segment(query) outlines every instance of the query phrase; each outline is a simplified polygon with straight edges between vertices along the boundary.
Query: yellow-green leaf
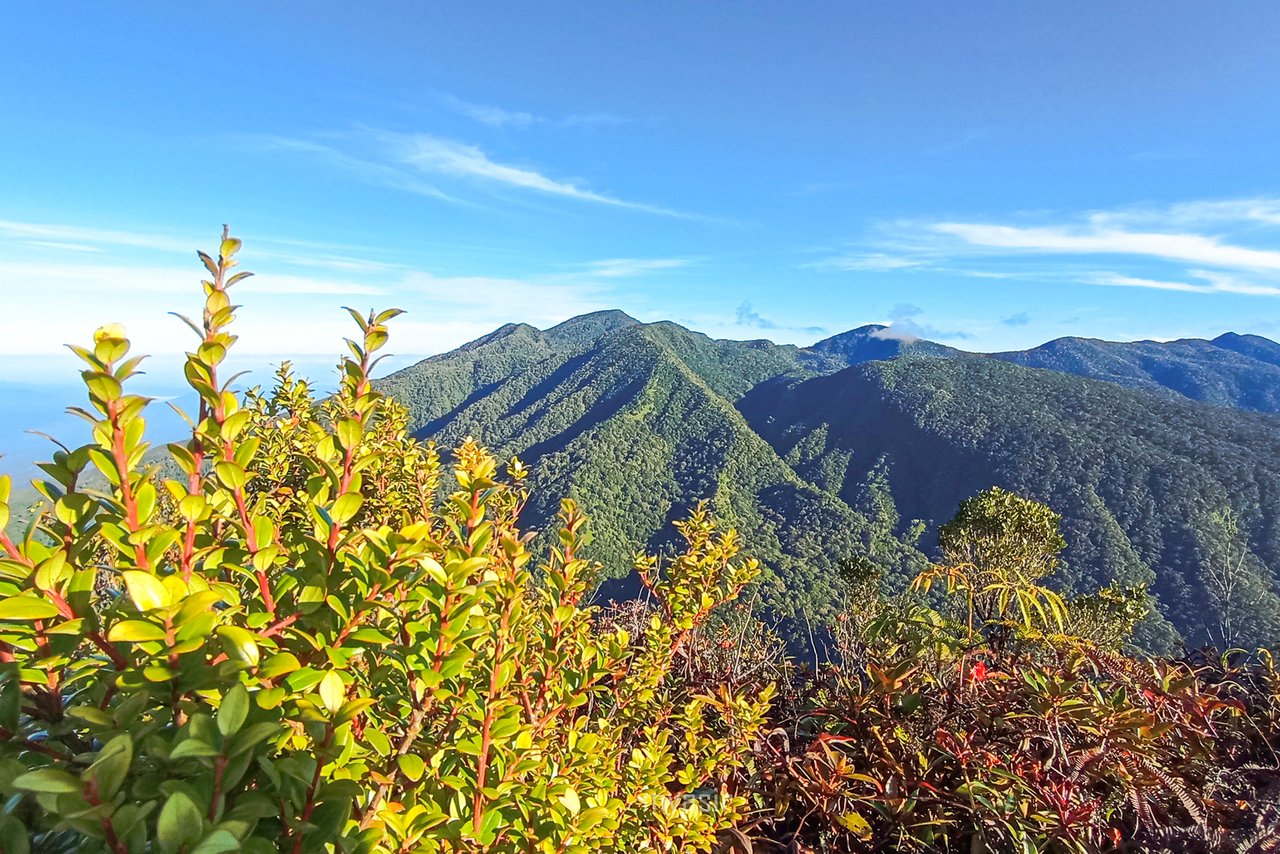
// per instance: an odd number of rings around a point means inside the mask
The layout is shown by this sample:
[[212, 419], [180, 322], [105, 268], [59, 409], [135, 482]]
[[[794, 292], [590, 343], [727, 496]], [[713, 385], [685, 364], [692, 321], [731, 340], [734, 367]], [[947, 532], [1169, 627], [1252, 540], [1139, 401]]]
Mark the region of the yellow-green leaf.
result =
[[14, 779], [11, 785], [16, 789], [32, 792], [58, 794], [80, 792], [82, 788], [82, 783], [78, 778], [64, 771], [49, 768], [45, 768], [23, 774]]
[[252, 666], [256, 666], [260, 658], [260, 651], [254, 634], [242, 628], [234, 626], [223, 626], [218, 628], [218, 634], [224, 650], [229, 656]]
[[170, 602], [169, 594], [160, 580], [150, 573], [137, 570], [127, 570], [122, 573], [128, 594], [130, 599], [140, 612], [146, 612], [154, 609], [168, 606]]
[[220, 254], [223, 259], [230, 259], [238, 252], [242, 245], [242, 241], [238, 238], [230, 237], [222, 241], [220, 248]]
[[340, 676], [335, 671], [329, 671], [322, 679], [319, 684], [318, 689], [321, 699], [326, 709], [332, 714], [336, 714], [341, 708], [345, 700], [346, 688]]
[[223, 484], [232, 489], [239, 489], [243, 487], [247, 478], [245, 471], [238, 465], [232, 462], [219, 462], [215, 467], [218, 478]]
[[165, 636], [164, 630], [159, 625], [140, 620], [129, 620], [114, 624], [108, 634], [108, 640], [113, 641], [142, 642], [163, 640]]
[[402, 773], [411, 780], [415, 782], [420, 780], [425, 769], [425, 764], [422, 758], [414, 754], [404, 754], [397, 757], [397, 763]]
[[335, 524], [343, 525], [357, 514], [363, 502], [362, 496], [357, 493], [348, 492], [341, 495], [337, 498], [331, 511], [331, 516]]
[[58, 616], [59, 611], [51, 602], [28, 595], [11, 596], [0, 602], [0, 620], [23, 620], [46, 619]]

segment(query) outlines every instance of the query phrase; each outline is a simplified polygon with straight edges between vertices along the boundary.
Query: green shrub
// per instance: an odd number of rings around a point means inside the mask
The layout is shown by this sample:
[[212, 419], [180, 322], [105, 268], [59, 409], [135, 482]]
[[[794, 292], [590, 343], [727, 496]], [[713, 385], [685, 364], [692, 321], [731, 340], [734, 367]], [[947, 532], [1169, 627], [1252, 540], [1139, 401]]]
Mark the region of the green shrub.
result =
[[[710, 613], [756, 577], [757, 564], [738, 555], [738, 539], [698, 508], [680, 527], [686, 549], [666, 563], [642, 557], [637, 564], [658, 605], [641, 638], [599, 628], [587, 599], [597, 568], [582, 558], [585, 518], [571, 502], [562, 503], [558, 538], [538, 569], [517, 520], [527, 497], [522, 464], [500, 465], [474, 441], [457, 449], [447, 487], [437, 453], [407, 436], [404, 410], [371, 389], [369, 377], [396, 310], [361, 316], [335, 395], [316, 406], [306, 385], [283, 368], [272, 392], [237, 395], [219, 372], [234, 337], [229, 289], [248, 274], [231, 274], [241, 242], [224, 234], [218, 259], [206, 255], [205, 305], [184, 375], [200, 398], [188, 441], [168, 447], [169, 462], [154, 464], [145, 435], [145, 399], [126, 390], [140, 363], [120, 326], [103, 327], [82, 350], [92, 441], [56, 452], [38, 488], [48, 502], [24, 535], [0, 538], [0, 700], [0, 848], [8, 853], [64, 847], [87, 851], [211, 854], [223, 851], [704, 851], [742, 815], [746, 799], [736, 790], [769, 704], [771, 688], [684, 689], [671, 675], [673, 661]], [[0, 484], [0, 529], [8, 523], [8, 479]]]

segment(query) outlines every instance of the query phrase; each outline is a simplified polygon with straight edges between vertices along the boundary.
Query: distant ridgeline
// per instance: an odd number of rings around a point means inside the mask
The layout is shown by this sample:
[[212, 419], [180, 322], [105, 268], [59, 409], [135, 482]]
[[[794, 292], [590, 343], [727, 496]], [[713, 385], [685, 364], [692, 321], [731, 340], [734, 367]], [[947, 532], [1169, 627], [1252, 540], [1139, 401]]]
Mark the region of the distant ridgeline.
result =
[[[1229, 334], [1211, 341], [1113, 343], [1072, 337], [1016, 353], [969, 354], [927, 340], [896, 338], [883, 326], [865, 326], [803, 348], [758, 341], [716, 340], [669, 322], [642, 324], [618, 310], [580, 316], [547, 330], [514, 324], [385, 378], [380, 385], [409, 407], [418, 436], [450, 446], [473, 434], [504, 455], [516, 454], [534, 468], [535, 496], [576, 496], [593, 516], [594, 555], [619, 577], [603, 595], [622, 595], [635, 589], [625, 575], [635, 549], [666, 547], [671, 522], [704, 497], [743, 533], [750, 551], [769, 567], [758, 600], [794, 627], [828, 619], [844, 592], [843, 572], [868, 560], [882, 569], [889, 585], [901, 585], [932, 555], [938, 525], [951, 517], [961, 500], [995, 484], [1045, 502], [1064, 516], [1067, 566], [1055, 579], [1063, 590], [1081, 592], [1109, 584], [1149, 583], [1159, 612], [1142, 627], [1141, 638], [1153, 651], [1211, 639], [1225, 608], [1233, 607], [1240, 643], [1280, 643], [1280, 415], [1280, 345], [1260, 337]], [[1212, 576], [1227, 569], [1234, 574], [1233, 605], [1213, 593]], [[557, 509], [546, 502], [529, 507], [530, 522], [543, 522]], [[916, 518], [926, 522], [922, 538], [912, 528]]]

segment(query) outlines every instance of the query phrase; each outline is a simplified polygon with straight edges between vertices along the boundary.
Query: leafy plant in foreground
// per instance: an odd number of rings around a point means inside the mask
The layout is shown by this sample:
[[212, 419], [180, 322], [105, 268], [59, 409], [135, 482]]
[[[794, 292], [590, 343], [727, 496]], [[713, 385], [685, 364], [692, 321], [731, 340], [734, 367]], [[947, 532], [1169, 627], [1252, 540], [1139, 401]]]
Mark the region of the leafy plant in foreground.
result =
[[[518, 528], [527, 470], [516, 460], [504, 468], [475, 441], [461, 444], [446, 488], [438, 455], [408, 438], [405, 411], [372, 389], [369, 377], [396, 311], [352, 315], [359, 327], [335, 394], [317, 407], [305, 385], [282, 370], [273, 393], [236, 394], [219, 371], [234, 340], [229, 289], [249, 274], [232, 272], [241, 242], [224, 234], [218, 257], [199, 255], [209, 273], [201, 322], [187, 321], [200, 338], [183, 369], [200, 402], [187, 441], [167, 447], [178, 475], [151, 464], [143, 415], [149, 401], [126, 390], [139, 365], [120, 326], [98, 329], [91, 348], [73, 348], [84, 363], [92, 441], [56, 452], [39, 487], [48, 504], [22, 536], [0, 535], [0, 762], [0, 848], [9, 853], [62, 844], [87, 852], [443, 851], [546, 852], [707, 850], [741, 815], [746, 801], [736, 788], [772, 694], [743, 687], [685, 691], [671, 676], [672, 663], [711, 611], [756, 577], [757, 564], [739, 557], [737, 537], [699, 510], [679, 526], [686, 548], [665, 564], [644, 557], [638, 562], [658, 606], [641, 637], [599, 630], [586, 599], [597, 570], [580, 556], [586, 521], [572, 501], [561, 504], [558, 539], [534, 577], [527, 535]], [[8, 479], [0, 481], [0, 530], [8, 520]]]

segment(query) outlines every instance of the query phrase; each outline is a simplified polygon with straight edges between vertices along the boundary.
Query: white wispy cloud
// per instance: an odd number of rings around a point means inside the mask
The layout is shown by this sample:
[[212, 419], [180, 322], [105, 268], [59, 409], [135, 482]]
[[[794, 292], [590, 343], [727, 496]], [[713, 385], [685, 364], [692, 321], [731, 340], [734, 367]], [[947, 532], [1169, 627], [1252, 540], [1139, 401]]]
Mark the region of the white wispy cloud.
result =
[[[0, 220], [0, 245], [9, 244], [57, 252], [100, 253], [112, 247], [124, 247], [190, 257], [200, 247], [212, 249], [215, 241], [209, 239], [211, 234], [197, 235], [93, 228], [74, 224], [51, 224]], [[406, 268], [402, 264], [353, 255], [334, 255], [332, 250], [342, 246], [258, 235], [254, 240], [254, 256], [283, 262], [291, 266], [326, 269], [350, 274], [402, 270]], [[363, 247], [344, 247], [358, 251]]]
[[23, 243], [28, 246], [61, 251], [66, 251], [80, 253], [101, 251], [101, 247], [62, 241], [44, 240], [24, 240]]
[[367, 183], [453, 203], [462, 203], [462, 200], [443, 191], [413, 174], [384, 163], [351, 155], [331, 145], [312, 140], [273, 136], [249, 137], [250, 142], [259, 147], [307, 154], [337, 170]]
[[503, 128], [525, 128], [536, 125], [549, 125], [566, 127], [623, 124], [630, 120], [610, 113], [592, 113], [572, 114], [561, 117], [553, 117], [520, 110], [513, 110], [489, 104], [484, 104], [466, 100], [453, 95], [445, 95], [441, 98], [453, 110], [475, 121], [492, 127]]
[[1195, 200], [1162, 207], [1147, 205], [1132, 206], [1118, 210], [1095, 212], [1089, 216], [1090, 221], [1100, 224], [1154, 225], [1161, 227], [1179, 226], [1193, 228], [1219, 227], [1225, 225], [1247, 225], [1280, 226], [1280, 199], [1262, 197], [1248, 198]]
[[1255, 198], [1194, 200], [1166, 206], [1140, 205], [1068, 215], [1020, 215], [1005, 221], [951, 219], [898, 221], [881, 224], [856, 251], [846, 251], [805, 266], [828, 270], [886, 272], [916, 268], [980, 278], [1013, 278], [1195, 293], [1280, 296], [1280, 198]]
[[553, 177], [535, 168], [496, 161], [478, 146], [428, 133], [405, 133], [364, 128], [345, 133], [334, 133], [303, 139], [269, 136], [244, 137], [244, 142], [263, 149], [306, 153], [322, 163], [368, 183], [459, 204], [477, 205], [455, 193], [446, 192], [423, 176], [446, 180], [460, 186], [465, 183], [476, 184], [493, 189], [512, 189], [676, 218], [709, 222], [724, 222], [713, 218], [656, 205], [627, 200], [590, 189], [577, 180]]
[[[565, 319], [571, 316], [607, 307], [603, 298], [604, 290], [594, 285], [577, 282], [536, 280], [485, 276], [445, 276], [423, 271], [409, 273], [396, 286], [397, 296], [403, 296], [410, 302], [426, 301], [432, 304], [479, 309], [482, 315], [499, 320], [495, 325], [515, 320], [537, 324]], [[512, 312], [518, 310], [520, 318], [513, 317]]]
[[526, 127], [546, 120], [545, 118], [528, 112], [510, 110], [491, 105], [475, 103], [447, 94], [443, 99], [454, 110], [478, 122], [495, 127]]
[[[6, 311], [0, 319], [0, 354], [57, 353], [65, 343], [84, 343], [96, 327], [109, 322], [124, 322], [140, 353], [177, 353], [191, 346], [191, 333], [168, 313], [177, 311], [198, 317], [201, 295], [199, 280], [203, 271], [196, 265], [178, 266], [142, 261], [128, 265], [0, 261], [0, 292], [5, 293]], [[326, 340], [324, 330], [339, 326], [341, 304], [392, 301], [385, 289], [373, 283], [263, 272], [234, 286], [232, 300], [243, 305], [237, 330], [246, 332], [240, 349], [260, 352], [337, 353], [342, 335], [334, 333]]]
[[80, 251], [93, 250], [93, 244], [123, 246], [153, 250], [191, 252], [194, 244], [186, 237], [157, 233], [143, 233], [121, 230], [85, 227], [72, 224], [56, 224], [23, 222], [10, 220], [0, 220], [0, 239], [9, 239], [49, 248], [74, 248]]
[[1194, 270], [1189, 273], [1197, 278], [1207, 281], [1214, 291], [1221, 292], [1251, 295], [1274, 296], [1280, 295], [1280, 284], [1265, 284], [1243, 280], [1235, 275], [1214, 271]]
[[975, 223], [943, 222], [929, 226], [934, 232], [955, 237], [972, 246], [1025, 251], [1036, 253], [1105, 254], [1128, 255], [1237, 268], [1264, 270], [1280, 270], [1280, 251], [1257, 249], [1226, 243], [1215, 237], [1192, 233], [1139, 232], [1110, 228], [1058, 226], [1054, 227], [1028, 227]]
[[877, 330], [871, 334], [875, 337], [907, 341], [914, 341], [922, 338], [932, 340], [965, 340], [974, 338], [973, 334], [964, 330], [940, 328], [920, 320], [925, 311], [918, 306], [908, 303], [902, 303], [894, 306], [890, 313], [890, 323], [885, 329]]
[[921, 259], [880, 253], [855, 254], [839, 255], [802, 265], [808, 268], [843, 271], [886, 272], [923, 267], [927, 262]]
[[1085, 279], [1087, 283], [1104, 286], [1143, 288], [1161, 290], [1189, 292], [1206, 292], [1212, 289], [1202, 286], [1176, 281], [1161, 280], [1116, 274], [1098, 274]]
[[571, 180], [552, 178], [535, 169], [500, 163], [491, 159], [480, 147], [423, 133], [406, 134], [383, 132], [376, 136], [387, 145], [401, 162], [420, 171], [455, 178], [467, 179], [567, 198], [679, 218], [695, 218], [690, 215], [667, 208], [625, 200], [588, 189]]
[[645, 259], [627, 258], [614, 258], [587, 262], [581, 265], [588, 275], [607, 278], [636, 276], [663, 270], [678, 268], [690, 264], [689, 259], [673, 258]]

